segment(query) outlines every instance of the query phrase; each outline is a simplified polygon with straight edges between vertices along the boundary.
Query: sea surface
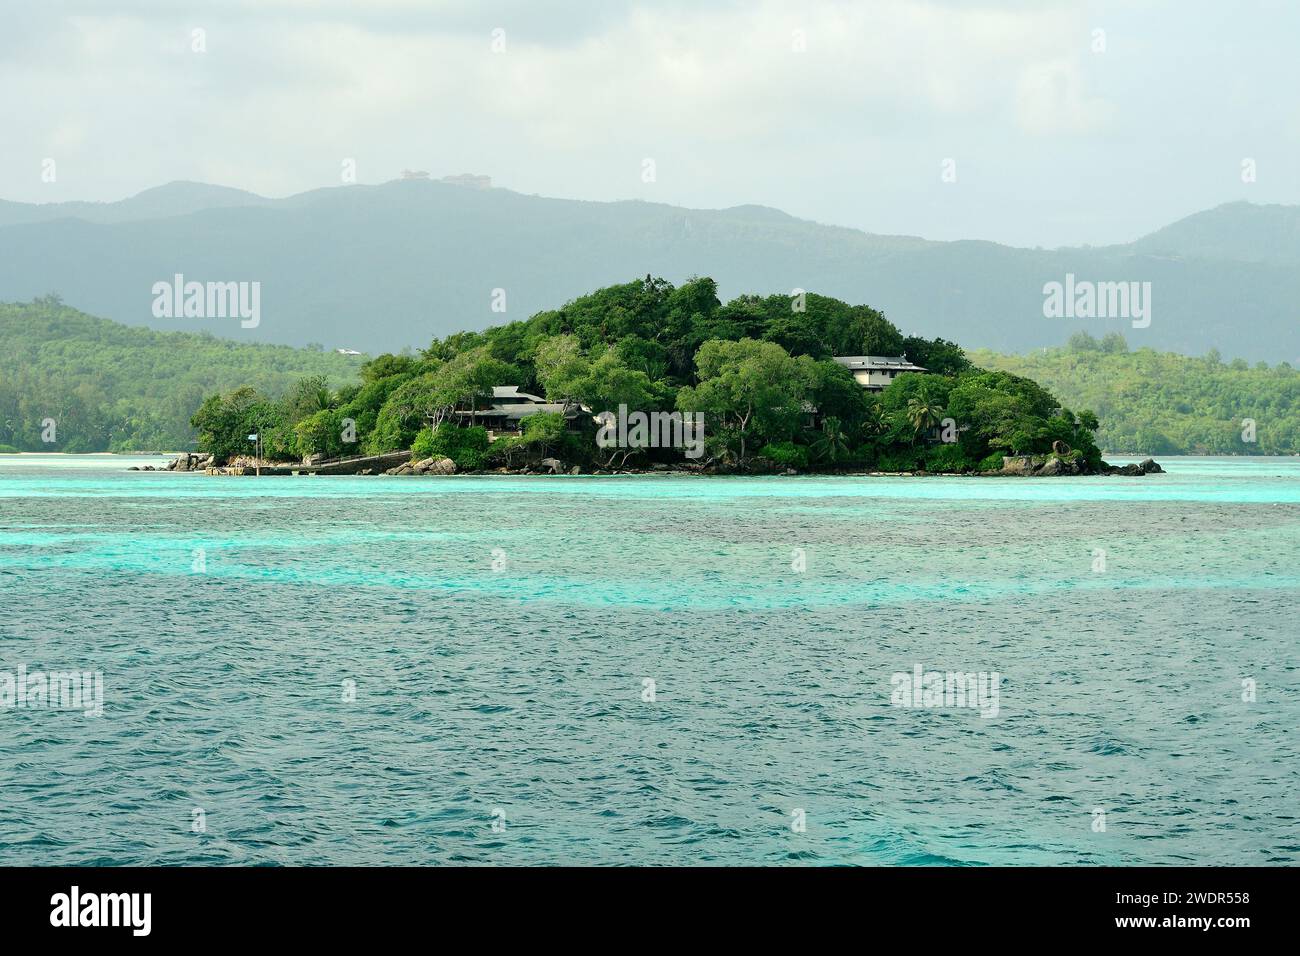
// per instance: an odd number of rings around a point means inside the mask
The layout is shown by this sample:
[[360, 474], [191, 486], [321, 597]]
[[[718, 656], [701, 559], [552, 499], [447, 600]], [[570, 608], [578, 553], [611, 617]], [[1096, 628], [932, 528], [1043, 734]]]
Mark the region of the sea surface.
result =
[[[228, 477], [126, 471], [162, 459], [0, 455], [0, 674], [77, 670], [103, 674], [103, 713], [0, 705], [0, 864], [1273, 864], [1300, 862], [1300, 459], [1162, 459], [1169, 473], [1138, 478]], [[996, 707], [895, 705], [916, 669], [998, 675]]]

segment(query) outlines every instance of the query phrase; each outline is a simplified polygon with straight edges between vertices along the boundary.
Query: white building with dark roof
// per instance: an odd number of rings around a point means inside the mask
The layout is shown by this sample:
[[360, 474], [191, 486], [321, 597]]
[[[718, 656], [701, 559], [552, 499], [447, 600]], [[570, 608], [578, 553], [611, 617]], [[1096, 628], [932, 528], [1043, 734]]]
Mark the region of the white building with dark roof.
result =
[[494, 386], [492, 399], [488, 408], [476, 410], [458, 410], [454, 413], [464, 424], [481, 425], [492, 431], [520, 431], [523, 418], [540, 413], [555, 413], [563, 415], [569, 428], [579, 428], [581, 417], [586, 410], [578, 404], [549, 403], [541, 396], [520, 391], [517, 386]]
[[881, 391], [891, 383], [897, 375], [907, 372], [927, 372], [925, 368], [912, 363], [903, 356], [834, 356], [833, 360], [849, 369], [862, 387], [869, 391]]

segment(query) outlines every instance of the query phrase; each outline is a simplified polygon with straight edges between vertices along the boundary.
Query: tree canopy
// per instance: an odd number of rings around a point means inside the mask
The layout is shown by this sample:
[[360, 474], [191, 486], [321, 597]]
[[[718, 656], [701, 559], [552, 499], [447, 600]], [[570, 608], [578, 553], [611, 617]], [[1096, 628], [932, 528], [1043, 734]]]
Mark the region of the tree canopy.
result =
[[1034, 379], [1071, 407], [1093, 409], [1099, 422], [1097, 441], [1103, 448], [1117, 453], [1168, 454], [1300, 454], [1300, 373], [1285, 361], [1272, 366], [1262, 362], [1252, 367], [1240, 359], [1224, 364], [1217, 354], [1198, 357], [1141, 349], [1131, 351], [1121, 335], [1112, 332], [1099, 340], [1084, 331], [1071, 337], [1069, 346], [1016, 356], [979, 351], [972, 357], [981, 365]]
[[[412, 447], [450, 449], [478, 469], [544, 452], [581, 461], [592, 456], [590, 439], [555, 432], [555, 420], [529, 421], [515, 438], [487, 443], [452, 432], [461, 422], [454, 413], [484, 408], [498, 385], [513, 385], [565, 406], [582, 406], [592, 413], [619, 409], [703, 414], [709, 462], [738, 469], [763, 466], [955, 470], [986, 468], [1006, 453], [1046, 454], [1063, 443], [1075, 457], [1098, 461], [1096, 413], [1066, 409], [1037, 379], [1062, 387], [1028, 369], [1038, 359], [979, 355], [975, 365], [955, 342], [903, 334], [877, 310], [813, 293], [738, 297], [723, 305], [711, 278], [693, 278], [680, 286], [649, 276], [582, 295], [562, 307], [492, 328], [434, 339], [420, 354], [380, 355], [363, 362], [317, 351], [234, 345], [205, 337], [120, 329], [130, 338], [141, 332], [154, 359], [193, 348], [213, 365], [223, 351], [262, 374], [233, 374], [168, 394], [188, 420], [170, 445], [181, 448], [191, 439], [221, 459], [252, 451], [247, 434], [259, 432], [267, 455], [284, 458], [376, 453]], [[882, 393], [867, 393], [832, 355], [900, 355], [929, 370], [899, 375]], [[1136, 360], [1109, 337], [1055, 353], [1080, 364]], [[1294, 375], [1216, 365], [1211, 376], [1250, 375], [1294, 388]], [[35, 436], [34, 413], [8, 411], [6, 436]], [[1070, 407], [1105, 412], [1115, 404], [1097, 392], [1069, 397]], [[45, 302], [0, 311], [2, 317], [33, 312], [60, 320], [65, 307]], [[640, 464], [680, 458], [680, 450], [653, 448], [634, 453]], [[140, 447], [141, 431], [115, 440], [99, 431], [97, 447]], [[59, 349], [49, 345], [28, 352], [38, 367], [48, 367]], [[0, 410], [20, 392], [0, 378]], [[63, 385], [60, 402], [77, 400], [78, 389]]]
[[[355, 357], [284, 346], [242, 344], [205, 334], [153, 331], [89, 316], [63, 304], [56, 296], [46, 296], [28, 303], [0, 304], [0, 445], [27, 451], [91, 452], [106, 451], [176, 451], [193, 448], [197, 433], [189, 421], [206, 396], [247, 385], [261, 395], [282, 396], [299, 378], [310, 382], [296, 401], [305, 411], [310, 391], [354, 382], [360, 361]], [[55, 421], [54, 442], [44, 441], [46, 419]]]
[[[575, 435], [558, 414], [540, 412], [523, 420], [520, 432], [490, 441], [460, 429], [453, 412], [481, 408], [498, 385], [514, 385], [568, 409], [584, 408], [579, 423], [599, 412], [627, 411], [702, 416], [708, 460], [723, 467], [867, 467], [969, 471], [1000, 464], [1001, 454], [1063, 452], [1094, 466], [1101, 458], [1091, 436], [1098, 422], [1089, 411], [1077, 416], [1029, 378], [975, 367], [955, 342], [904, 335], [876, 310], [815, 294], [742, 296], [722, 305], [712, 279], [698, 278], [679, 286], [650, 277], [599, 290], [525, 320], [436, 340], [418, 356], [378, 356], [360, 368], [361, 383], [329, 396], [315, 379], [296, 383], [278, 403], [238, 390], [206, 401], [194, 421], [205, 448], [226, 453], [256, 413], [266, 419], [274, 450], [295, 454], [337, 454], [350, 448], [330, 431], [354, 424], [352, 451], [374, 453], [407, 448], [444, 453], [466, 469], [551, 456], [602, 464], [590, 436]], [[902, 355], [931, 371], [902, 374], [880, 394], [869, 394], [832, 355]], [[622, 454], [643, 464], [681, 457], [680, 449], [653, 447]], [[233, 439], [216, 435], [220, 423]]]

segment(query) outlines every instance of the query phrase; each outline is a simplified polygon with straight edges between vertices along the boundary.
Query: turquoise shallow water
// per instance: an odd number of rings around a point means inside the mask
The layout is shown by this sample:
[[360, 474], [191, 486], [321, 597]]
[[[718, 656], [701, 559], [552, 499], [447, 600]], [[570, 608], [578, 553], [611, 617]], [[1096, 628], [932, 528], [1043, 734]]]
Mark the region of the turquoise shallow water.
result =
[[[92, 669], [104, 673], [104, 715], [0, 707], [0, 863], [311, 863], [1279, 864], [1300, 861], [1300, 681], [1296, 661], [1300, 574], [1300, 461], [1292, 459], [1168, 459], [1169, 474], [1138, 479], [826, 478], [231, 478], [128, 472], [123, 458], [0, 457], [0, 670]], [[891, 706], [891, 675], [914, 668], [1000, 673], [998, 716], [967, 708], [911, 709]], [[1242, 701], [1243, 679], [1255, 681], [1256, 700]], [[794, 810], [805, 811], [806, 832], [791, 829]]]

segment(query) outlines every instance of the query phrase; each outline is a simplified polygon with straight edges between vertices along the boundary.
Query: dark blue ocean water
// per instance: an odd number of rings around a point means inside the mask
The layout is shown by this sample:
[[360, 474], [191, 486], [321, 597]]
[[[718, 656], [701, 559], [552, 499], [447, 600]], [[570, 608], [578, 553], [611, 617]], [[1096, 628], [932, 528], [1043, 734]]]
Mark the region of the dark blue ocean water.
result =
[[[0, 864], [694, 864], [1280, 864], [1300, 861], [1300, 627], [1300, 462], [1294, 459], [1169, 459], [1169, 474], [1138, 479], [830, 478], [231, 478], [126, 472], [123, 459], [0, 457], [0, 669], [101, 671], [104, 714], [0, 706]], [[999, 673], [997, 716], [969, 707], [892, 707], [892, 674], [927, 670]]]

